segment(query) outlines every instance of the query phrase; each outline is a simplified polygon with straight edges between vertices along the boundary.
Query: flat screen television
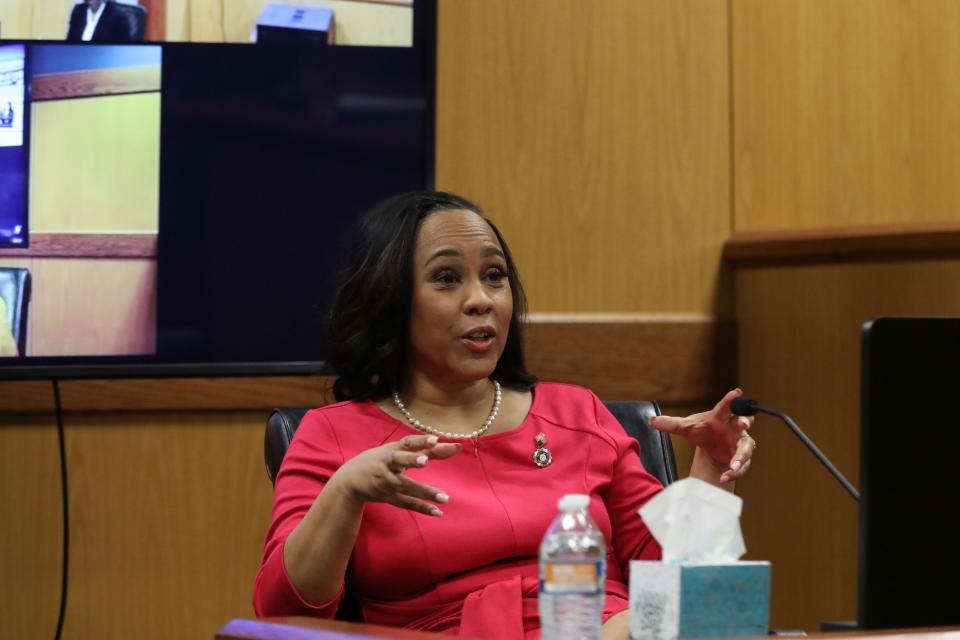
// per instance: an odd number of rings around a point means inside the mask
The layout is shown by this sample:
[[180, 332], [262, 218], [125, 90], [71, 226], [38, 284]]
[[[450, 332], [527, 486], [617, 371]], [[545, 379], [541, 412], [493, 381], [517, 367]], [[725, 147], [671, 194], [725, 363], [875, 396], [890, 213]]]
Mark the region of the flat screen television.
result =
[[21, 51], [27, 114], [20, 172], [0, 173], [0, 192], [26, 184], [19, 220], [22, 245], [0, 244], [0, 269], [27, 270], [31, 283], [24, 353], [0, 358], [0, 379], [206, 375], [276, 375], [319, 372], [325, 356], [323, 325], [348, 234], [358, 214], [389, 195], [432, 186], [436, 7], [434, 0], [417, 0], [413, 13], [413, 46], [335, 46], [297, 45], [180, 43], [98, 44], [27, 40], [0, 42], [0, 51]]
[[960, 318], [923, 318], [885, 317], [865, 323], [862, 333], [861, 479], [858, 624], [863, 629], [873, 629], [960, 625], [956, 583], [960, 570], [960, 556], [956, 551], [958, 533], [955, 518], [960, 505], [957, 492], [956, 458], [960, 445], [960, 405], [955, 394], [960, 387]]

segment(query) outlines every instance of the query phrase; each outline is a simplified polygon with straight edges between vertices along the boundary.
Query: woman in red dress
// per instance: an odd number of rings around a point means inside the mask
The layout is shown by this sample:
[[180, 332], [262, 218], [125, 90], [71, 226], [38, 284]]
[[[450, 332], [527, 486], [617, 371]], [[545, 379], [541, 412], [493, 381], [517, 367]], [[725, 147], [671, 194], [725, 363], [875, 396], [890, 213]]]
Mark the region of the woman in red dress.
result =
[[[526, 306], [515, 263], [501, 234], [474, 204], [450, 193], [418, 192], [395, 197], [366, 214], [332, 309], [330, 364], [338, 376], [333, 390], [340, 402], [311, 411], [304, 417], [276, 478], [273, 516], [253, 596], [258, 616], [305, 615], [333, 617], [346, 587], [360, 602], [365, 622], [490, 638], [540, 637], [537, 609], [539, 543], [564, 493], [591, 495], [591, 513], [606, 537], [608, 550], [604, 632], [607, 637], [627, 637], [628, 571], [630, 559], [659, 559], [660, 549], [636, 511], [663, 487], [641, 465], [638, 447], [591, 391], [571, 385], [539, 382], [524, 367], [521, 325]], [[747, 471], [756, 442], [746, 433], [751, 421], [731, 415], [730, 401], [742, 392], [734, 389], [710, 411], [681, 418], [657, 417], [654, 427], [686, 437], [697, 446], [690, 475], [728, 489]]]

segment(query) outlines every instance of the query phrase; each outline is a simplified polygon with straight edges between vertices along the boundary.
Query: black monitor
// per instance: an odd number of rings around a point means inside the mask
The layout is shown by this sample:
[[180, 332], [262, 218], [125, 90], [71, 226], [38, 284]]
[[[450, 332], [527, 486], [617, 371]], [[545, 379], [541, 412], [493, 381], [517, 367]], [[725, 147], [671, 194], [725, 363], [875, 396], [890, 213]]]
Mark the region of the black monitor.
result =
[[435, 1], [417, 0], [412, 16], [410, 46], [316, 46], [312, 44], [74, 43], [27, 40], [0, 43], [0, 198], [0, 269], [30, 272], [30, 300], [4, 302], [8, 311], [19, 303], [27, 315], [25, 349], [0, 355], [0, 379], [191, 375], [277, 375], [321, 372], [326, 354], [323, 329], [335, 279], [355, 218], [376, 202], [403, 191], [429, 188], [433, 183]]
[[873, 629], [960, 625], [960, 590], [956, 587], [960, 569], [960, 529], [955, 523], [960, 502], [960, 484], [957, 480], [960, 435], [960, 318], [904, 318], [884, 317], [865, 323], [862, 333], [861, 493], [858, 621], [861, 628]]

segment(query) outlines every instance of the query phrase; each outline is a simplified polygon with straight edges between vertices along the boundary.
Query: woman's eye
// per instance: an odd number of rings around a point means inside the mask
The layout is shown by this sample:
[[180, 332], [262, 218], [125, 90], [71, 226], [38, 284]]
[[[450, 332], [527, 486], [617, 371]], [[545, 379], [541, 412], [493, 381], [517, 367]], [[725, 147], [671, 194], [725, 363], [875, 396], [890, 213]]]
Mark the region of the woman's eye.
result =
[[499, 283], [508, 278], [505, 270], [498, 268], [491, 268], [487, 273], [487, 279], [492, 282]]
[[447, 285], [457, 284], [459, 278], [455, 272], [450, 270], [441, 270], [434, 275], [434, 281], [440, 284]]

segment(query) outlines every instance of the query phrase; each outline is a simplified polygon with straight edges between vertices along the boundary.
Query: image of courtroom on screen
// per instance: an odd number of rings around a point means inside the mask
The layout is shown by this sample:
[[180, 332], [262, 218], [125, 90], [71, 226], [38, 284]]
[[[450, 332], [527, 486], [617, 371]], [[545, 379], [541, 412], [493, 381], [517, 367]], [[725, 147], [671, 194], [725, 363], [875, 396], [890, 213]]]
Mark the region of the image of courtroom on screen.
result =
[[42, 44], [29, 42], [1, 46], [3, 79], [1, 111], [12, 112], [12, 127], [3, 127], [0, 167], [0, 192], [4, 193], [0, 215], [0, 267], [20, 284], [8, 288], [4, 305], [20, 346], [18, 355], [27, 357], [151, 355], [156, 351], [156, 248], [159, 226], [160, 112], [161, 47], [149, 45]]
[[23, 246], [26, 241], [27, 211], [26, 191], [27, 157], [24, 139], [25, 115], [25, 46], [21, 44], [0, 45], [0, 247], [12, 247]]
[[259, 44], [411, 47], [413, 43], [413, 22], [414, 0], [290, 0], [286, 2], [270, 2], [259, 0], [38, 0], [30, 2], [10, 2], [0, 5], [0, 38], [23, 40], [61, 40], [104, 43], [140, 42], [202, 42]]

